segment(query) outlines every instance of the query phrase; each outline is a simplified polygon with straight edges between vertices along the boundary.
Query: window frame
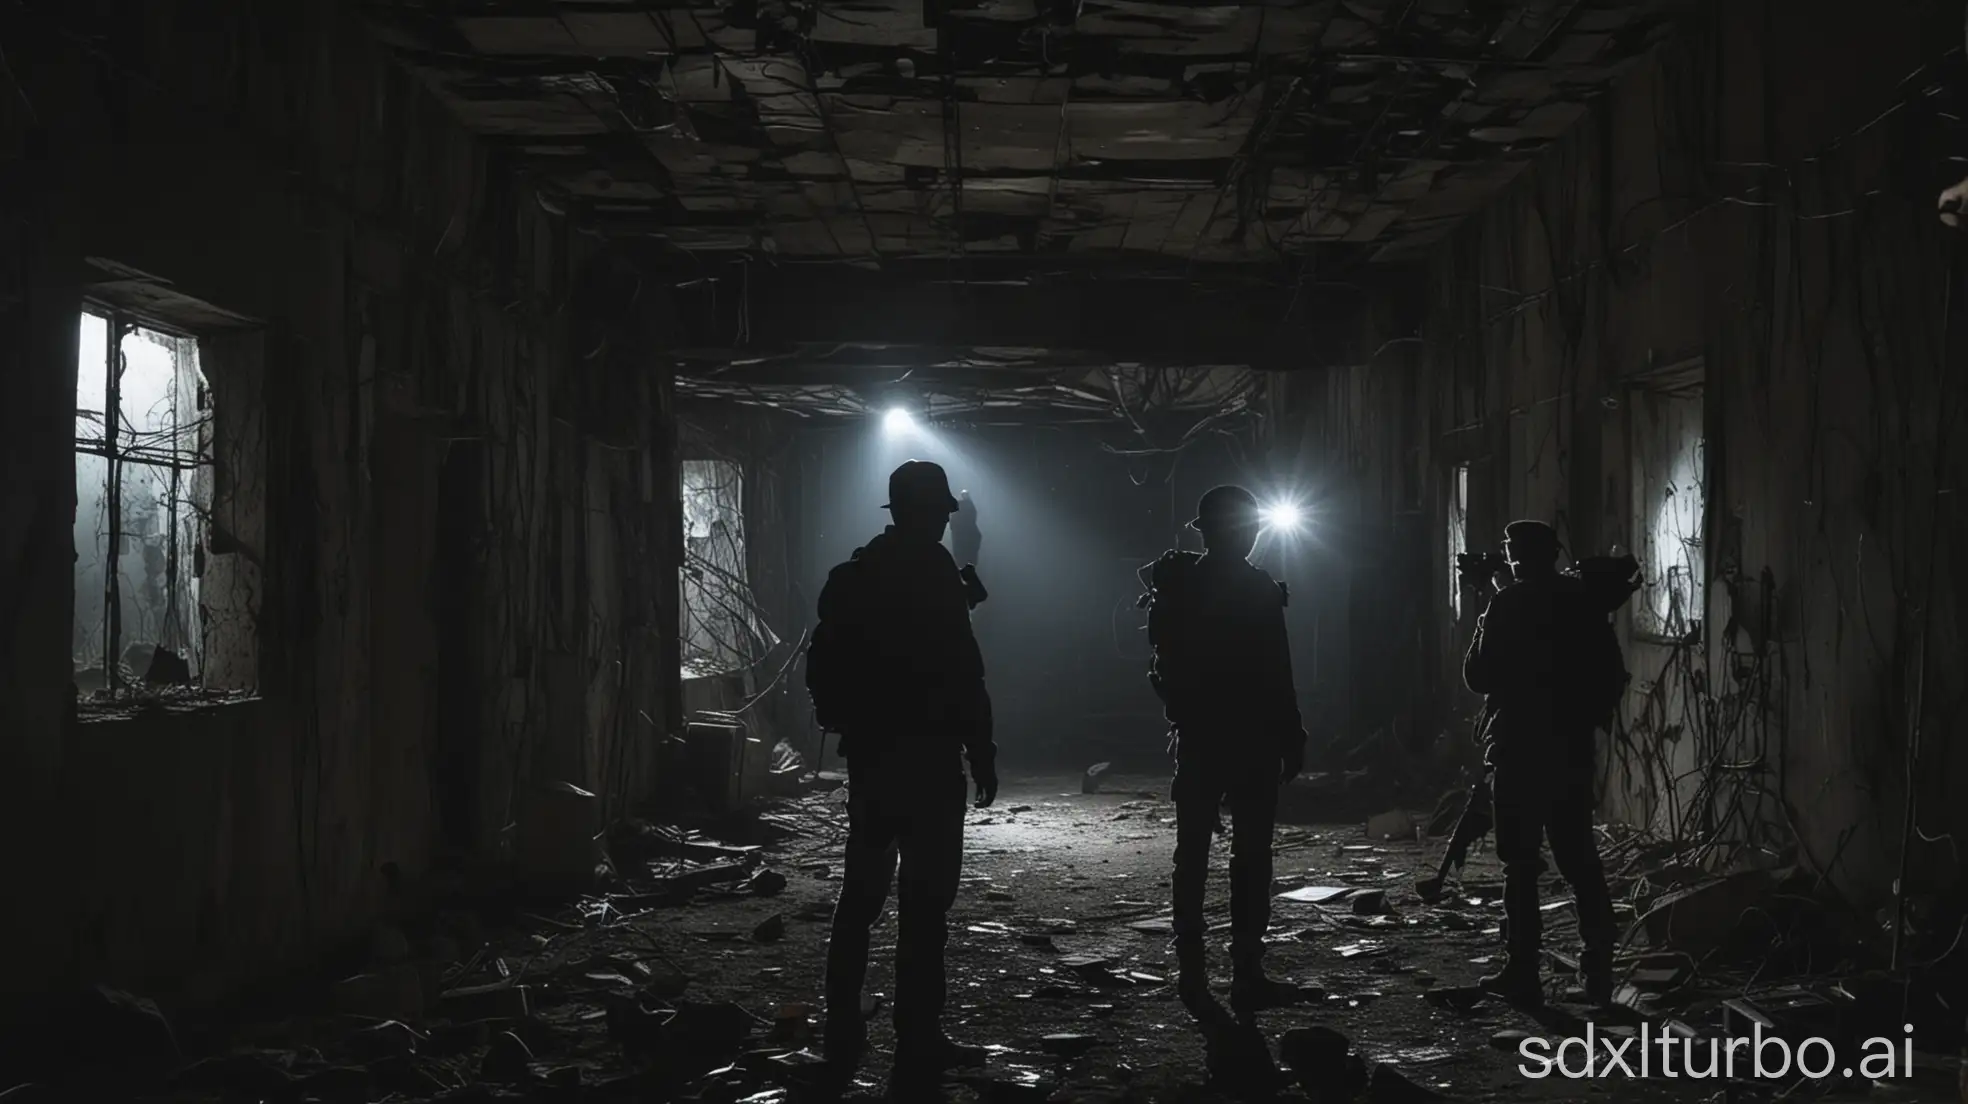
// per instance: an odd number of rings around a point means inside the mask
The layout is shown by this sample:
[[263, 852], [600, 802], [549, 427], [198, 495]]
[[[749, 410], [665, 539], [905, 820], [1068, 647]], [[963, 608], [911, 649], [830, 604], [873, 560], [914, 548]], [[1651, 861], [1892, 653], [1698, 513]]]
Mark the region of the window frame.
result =
[[[1706, 357], [1696, 356], [1626, 378], [1623, 407], [1627, 457], [1627, 517], [1630, 551], [1642, 563], [1644, 587], [1626, 610], [1632, 640], [1663, 646], [1675, 646], [1697, 626], [1705, 624], [1710, 593], [1709, 539], [1711, 526], [1713, 465], [1711, 459]], [[1676, 559], [1689, 570], [1689, 601], [1678, 636], [1671, 621], [1656, 617], [1654, 590], [1668, 579], [1665, 570], [1656, 578], [1656, 519], [1662, 509], [1653, 493], [1674, 482], [1673, 457], [1679, 455], [1682, 444], [1673, 445], [1673, 456], [1653, 457], [1651, 445], [1642, 439], [1649, 431], [1641, 405], [1692, 402], [1696, 408], [1691, 421], [1696, 468], [1690, 485], [1701, 495], [1695, 512], [1692, 538], [1682, 538], [1685, 554]], [[1650, 473], [1646, 461], [1664, 461], [1664, 469]]]
[[1470, 549], [1470, 491], [1474, 464], [1466, 460], [1456, 460], [1449, 465], [1446, 491], [1448, 552], [1446, 568], [1449, 586], [1449, 607], [1455, 621], [1460, 622], [1465, 609], [1461, 575], [1458, 566], [1458, 555], [1468, 553]]
[[[209, 478], [216, 472], [216, 434], [210, 426], [200, 427], [197, 451], [202, 458], [187, 464], [177, 457], [150, 456], [122, 449], [121, 374], [114, 369], [125, 338], [139, 329], [192, 345], [197, 357], [198, 386], [195, 413], [208, 418], [214, 414], [209, 382], [202, 367], [205, 338], [182, 326], [91, 296], [84, 296], [75, 317], [78, 329], [85, 317], [98, 317], [106, 325], [101, 436], [94, 441], [74, 432], [71, 455], [100, 457], [106, 465], [103, 493], [106, 527], [103, 537], [104, 619], [101, 662], [108, 699], [114, 702], [132, 690], [121, 677], [122, 627], [122, 583], [120, 565], [123, 533], [122, 469], [130, 463], [171, 472], [173, 484], [188, 473], [194, 480], [189, 496], [198, 530], [191, 550], [178, 550], [179, 530], [174, 520], [170, 529], [171, 550], [167, 554], [167, 585], [177, 591], [183, 555], [191, 555], [194, 577], [199, 574], [211, 517], [196, 504], [196, 480], [201, 471]], [[75, 408], [70, 423], [80, 418], [81, 357], [77, 347], [77, 382], [70, 395]], [[202, 655], [205, 627], [201, 616], [186, 639], [196, 637]], [[75, 545], [71, 521], [71, 546], [78, 559], [81, 549]], [[175, 600], [197, 602], [193, 597], [174, 593]], [[204, 671], [193, 673], [201, 684]], [[71, 609], [71, 635], [75, 616]], [[185, 432], [182, 424], [174, 432]]]

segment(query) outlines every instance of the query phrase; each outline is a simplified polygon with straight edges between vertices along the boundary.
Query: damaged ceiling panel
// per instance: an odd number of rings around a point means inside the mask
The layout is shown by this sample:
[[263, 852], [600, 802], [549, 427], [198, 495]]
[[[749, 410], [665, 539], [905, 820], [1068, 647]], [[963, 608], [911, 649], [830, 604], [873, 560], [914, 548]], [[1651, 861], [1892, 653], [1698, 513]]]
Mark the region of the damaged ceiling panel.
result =
[[605, 231], [660, 239], [689, 252], [741, 251], [878, 265], [889, 260], [988, 253], [1112, 256], [1115, 261], [1273, 264], [1319, 250], [1396, 259], [1434, 240], [1508, 181], [1526, 157], [1576, 123], [1587, 100], [1663, 33], [1681, 6], [1670, 0], [1310, 0], [1207, 5], [1104, 0], [860, 0], [849, 2], [495, 2], [397, 0], [369, 4], [373, 23], [472, 129], [502, 142]]
[[1106, 364], [1100, 356], [1034, 349], [977, 348], [926, 359], [912, 351], [885, 358], [881, 349], [830, 350], [831, 356], [849, 355], [862, 366], [899, 369], [905, 378], [918, 372], [935, 383], [909, 388], [860, 388], [816, 381], [803, 362], [759, 363], [737, 372], [724, 365], [679, 376], [678, 393], [687, 399], [765, 406], [803, 417], [871, 417], [898, 401], [933, 422], [984, 425], [1017, 412], [1016, 422], [1029, 422], [1031, 409], [1044, 409], [1055, 424], [1110, 423], [1118, 410], [1133, 418], [1174, 416], [1218, 421], [1243, 415], [1262, 386], [1259, 374], [1238, 366], [1172, 369], [1133, 362]]

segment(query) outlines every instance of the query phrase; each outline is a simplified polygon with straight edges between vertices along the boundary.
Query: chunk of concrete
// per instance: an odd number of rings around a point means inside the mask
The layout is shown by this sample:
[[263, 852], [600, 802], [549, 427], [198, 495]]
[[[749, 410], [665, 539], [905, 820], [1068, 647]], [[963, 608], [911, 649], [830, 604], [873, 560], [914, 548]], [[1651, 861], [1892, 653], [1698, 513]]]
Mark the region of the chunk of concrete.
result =
[[1379, 889], [1363, 890], [1350, 898], [1353, 913], [1357, 915], [1366, 916], [1378, 916], [1390, 912], [1385, 891]]
[[1068, 1059], [1080, 1057], [1101, 1044], [1100, 1039], [1096, 1036], [1072, 1033], [1060, 1033], [1044, 1036], [1041, 1040], [1041, 1049], [1047, 1054]]

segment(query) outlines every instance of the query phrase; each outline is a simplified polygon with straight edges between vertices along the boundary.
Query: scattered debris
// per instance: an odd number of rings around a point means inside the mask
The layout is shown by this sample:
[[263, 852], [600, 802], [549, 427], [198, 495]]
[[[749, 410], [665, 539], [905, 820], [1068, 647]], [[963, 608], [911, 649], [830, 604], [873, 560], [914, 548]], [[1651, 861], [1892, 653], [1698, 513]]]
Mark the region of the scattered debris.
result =
[[[817, 963], [805, 958], [824, 932], [796, 921], [825, 921], [835, 893], [801, 876], [836, 877], [846, 810], [812, 791], [768, 816], [704, 815], [687, 828], [623, 822], [605, 834], [620, 882], [557, 913], [533, 902], [489, 936], [474, 913], [377, 927], [349, 962], [366, 970], [331, 987], [332, 1007], [363, 1019], [326, 1018], [333, 1036], [196, 1062], [154, 1061], [173, 1089], [230, 1099], [518, 1098], [670, 1099], [731, 1104], [783, 1104], [801, 1097], [817, 1070]], [[1032, 844], [999, 848], [966, 879], [951, 967], [953, 1015], [973, 1031], [1008, 1031], [987, 1072], [961, 1078], [983, 1101], [1060, 1099], [1082, 1104], [1195, 1098], [1200, 1071], [1169, 1055], [1161, 1032], [1185, 1032], [1154, 948], [1128, 935], [1168, 936], [1173, 926], [1153, 870], [1049, 839], [1054, 822], [1101, 831], [1110, 814], [1165, 837], [1166, 801], [1045, 802], [1043, 825], [1002, 817]], [[1496, 930], [1501, 885], [1471, 877], [1426, 910], [1393, 911], [1421, 855], [1413, 840], [1418, 818], [1395, 809], [1367, 820], [1377, 844], [1358, 841], [1359, 822], [1280, 832], [1279, 854], [1294, 856], [1276, 898], [1297, 906], [1295, 955], [1325, 962], [1325, 987], [1302, 986], [1299, 996], [1342, 1012], [1417, 994], [1435, 1007], [1476, 1016], [1389, 1032], [1394, 1006], [1348, 1018], [1362, 1046], [1327, 1028], [1299, 1027], [1279, 1038], [1276, 1059], [1261, 1035], [1214, 1022], [1204, 1029], [1210, 1083], [1237, 1094], [1266, 1087], [1283, 1065], [1315, 1101], [1399, 1104], [1440, 1099], [1442, 1079], [1421, 1073], [1482, 1039], [1508, 1058], [1530, 1035], [1482, 1015], [1480, 990], [1438, 984], [1426, 969], [1460, 975], [1456, 960], [1490, 951], [1479, 932]], [[1855, 973], [1808, 985], [1745, 987], [1765, 963], [1700, 953], [1698, 947], [1740, 950], [1747, 905], [1778, 908], [1781, 871], [1711, 876], [1729, 865], [1701, 863], [1610, 829], [1607, 868], [1621, 898], [1640, 902], [1639, 930], [1666, 949], [1621, 954], [1619, 1002], [1648, 1014], [1661, 1032], [1706, 1038], [1751, 1013], [1788, 1031], [1826, 1032], [1818, 1017], [1867, 1018], [1905, 986], [1879, 997]], [[1544, 902], [1560, 948], [1571, 944], [1569, 901], [1548, 894]], [[893, 953], [893, 911], [877, 923], [876, 956]], [[1447, 957], [1404, 959], [1413, 939], [1434, 940]], [[1104, 763], [1088, 771], [1084, 793], [1115, 784]], [[1220, 897], [1211, 897], [1212, 940], [1228, 928]], [[1138, 853], [1111, 830], [1101, 840], [1114, 854]], [[882, 995], [863, 998], [863, 1018], [880, 1014]], [[1702, 926], [1736, 928], [1734, 948]], [[1379, 802], [1414, 801], [1412, 788]]]
[[750, 873], [743, 864], [724, 863], [711, 865], [690, 867], [674, 866], [659, 871], [655, 881], [656, 888], [653, 894], [640, 895], [649, 905], [664, 902], [680, 903], [696, 892], [715, 885], [746, 880]]
[[804, 1046], [810, 1037], [814, 1009], [803, 1003], [792, 1003], [779, 1006], [775, 1013], [770, 1038], [774, 1044]]
[[454, 1021], [513, 1020], [524, 1019], [530, 1012], [528, 990], [507, 977], [499, 981], [481, 985], [454, 989], [444, 994], [440, 1002], [440, 1012]]
[[495, 1037], [480, 1066], [480, 1075], [485, 1081], [508, 1084], [521, 1083], [532, 1079], [531, 1065], [535, 1057], [530, 1047], [515, 1033], [508, 1031]]
[[426, 1037], [399, 1020], [387, 1020], [358, 1032], [350, 1039], [351, 1049], [362, 1056], [373, 1059], [395, 1057], [407, 1057], [416, 1053], [420, 1044], [426, 1041]]
[[1338, 902], [1356, 891], [1352, 887], [1308, 886], [1280, 894], [1279, 899], [1312, 904], [1324, 904]]
[[1094, 794], [1099, 792], [1103, 778], [1109, 771], [1111, 767], [1111, 762], [1103, 762], [1095, 764], [1088, 768], [1083, 777], [1082, 784], [1082, 794]]
[[1491, 1036], [1490, 1045], [1497, 1050], [1512, 1053], [1517, 1053], [1524, 1042], [1534, 1037], [1531, 1033], [1516, 1029], [1506, 1029], [1497, 1032]]
[[1082, 1056], [1102, 1043], [1097, 1036], [1081, 1034], [1061, 1033], [1044, 1036], [1041, 1040], [1041, 1048], [1045, 1053], [1070, 1060]]
[[1333, 953], [1343, 959], [1374, 957], [1386, 954], [1390, 949], [1384, 944], [1374, 940], [1360, 940], [1360, 941], [1333, 948]]
[[1442, 986], [1429, 989], [1424, 995], [1424, 999], [1433, 1005], [1458, 1013], [1467, 1013], [1473, 1010], [1485, 1000], [1488, 994], [1484, 991], [1472, 985], [1463, 986]]

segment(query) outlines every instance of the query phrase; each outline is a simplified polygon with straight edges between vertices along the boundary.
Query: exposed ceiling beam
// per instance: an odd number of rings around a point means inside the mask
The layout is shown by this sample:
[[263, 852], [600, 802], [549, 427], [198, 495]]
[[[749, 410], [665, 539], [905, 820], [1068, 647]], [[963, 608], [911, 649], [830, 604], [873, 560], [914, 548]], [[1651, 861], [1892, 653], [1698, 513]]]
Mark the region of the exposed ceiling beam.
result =
[[1223, 289], [1174, 280], [1035, 280], [1024, 284], [931, 282], [916, 274], [869, 273], [844, 269], [775, 269], [759, 264], [744, 278], [681, 289], [679, 306], [694, 357], [714, 361], [726, 349], [732, 357], [876, 371], [929, 370], [966, 361], [1021, 362], [1037, 367], [1127, 362], [1173, 366], [1241, 366], [1286, 371], [1328, 363], [1346, 356], [1368, 300], [1363, 290], [1317, 289], [1294, 296], [1290, 287]]

